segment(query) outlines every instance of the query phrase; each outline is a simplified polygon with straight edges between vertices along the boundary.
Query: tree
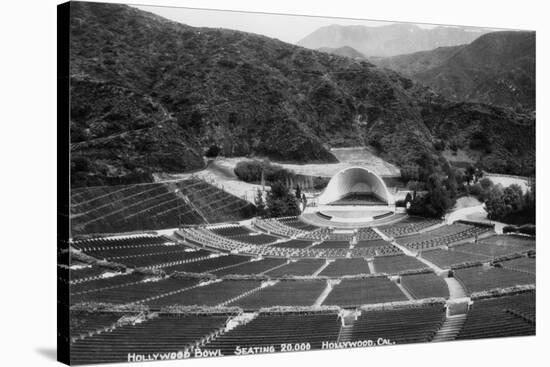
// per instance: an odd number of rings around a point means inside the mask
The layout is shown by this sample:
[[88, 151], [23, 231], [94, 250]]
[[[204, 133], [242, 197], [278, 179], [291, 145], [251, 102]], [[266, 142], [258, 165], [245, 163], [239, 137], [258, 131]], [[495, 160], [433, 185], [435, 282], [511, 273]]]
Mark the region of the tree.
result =
[[263, 196], [264, 196], [262, 191], [261, 191], [259, 187], [256, 192], [255, 198], [254, 200], [257, 210], [257, 214], [261, 217], [265, 215], [266, 213], [266, 205]]
[[299, 183], [296, 187], [295, 191], [295, 195], [298, 200], [300, 200], [302, 195], [301, 194], [301, 189]]
[[276, 182], [271, 186], [271, 190], [267, 196], [267, 215], [270, 217], [295, 216], [300, 214], [300, 209], [295, 195], [290, 194], [288, 187], [283, 182]]
[[434, 217], [439, 218], [443, 216], [449, 208], [450, 208], [455, 204], [456, 200], [452, 198], [448, 190], [444, 186], [443, 187], [439, 178], [436, 174], [433, 174], [428, 177], [427, 184], [428, 193], [425, 195], [420, 195], [415, 197], [407, 211], [410, 215], [417, 215], [427, 217]]

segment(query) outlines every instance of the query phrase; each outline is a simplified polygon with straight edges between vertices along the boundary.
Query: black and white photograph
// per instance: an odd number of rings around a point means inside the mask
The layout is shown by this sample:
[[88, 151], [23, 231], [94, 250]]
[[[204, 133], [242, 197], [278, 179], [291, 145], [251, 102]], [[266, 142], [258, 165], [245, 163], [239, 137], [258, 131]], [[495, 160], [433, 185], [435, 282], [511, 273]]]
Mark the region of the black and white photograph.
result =
[[536, 29], [369, 20], [367, 12], [354, 19], [182, 7], [73, 1], [57, 5], [58, 178], [57, 187], [57, 359], [70, 365], [188, 360], [276, 353], [387, 347], [398, 353], [402, 345], [513, 337], [536, 337], [536, 325]]

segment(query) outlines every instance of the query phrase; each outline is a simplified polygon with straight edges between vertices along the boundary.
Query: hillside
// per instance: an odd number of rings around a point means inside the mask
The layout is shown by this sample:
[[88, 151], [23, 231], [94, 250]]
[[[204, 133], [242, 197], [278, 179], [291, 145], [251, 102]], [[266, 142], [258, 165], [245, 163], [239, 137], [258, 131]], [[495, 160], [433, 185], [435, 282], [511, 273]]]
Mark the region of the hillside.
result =
[[420, 28], [414, 24], [392, 24], [374, 27], [355, 25], [351, 26], [333, 25], [322, 27], [297, 42], [298, 45], [312, 49], [318, 49], [324, 47], [336, 49], [347, 45], [368, 57], [386, 57], [433, 49], [445, 46], [453, 46], [469, 43], [489, 31], [483, 28], [445, 27], [441, 26], [430, 29]]
[[[447, 101], [430, 90], [392, 71], [378, 68], [368, 62], [306, 49], [265, 37], [232, 30], [189, 27], [127, 6], [71, 2], [71, 90], [72, 96], [71, 139], [73, 186], [123, 183], [151, 181], [151, 173], [187, 171], [203, 167], [202, 155], [212, 145], [218, 146], [224, 156], [266, 156], [278, 161], [293, 163], [337, 161], [328, 148], [370, 145], [379, 155], [397, 165], [421, 163], [426, 154], [441, 157], [433, 144], [441, 138], [447, 145], [454, 136], [445, 136], [446, 129], [440, 129], [441, 122], [456, 129], [466, 127], [460, 138], [466, 149], [478, 149], [470, 141], [486, 130], [468, 134], [469, 126], [464, 116], [474, 116], [482, 127], [491, 126], [491, 154], [498, 159], [516, 161], [535, 154], [533, 145], [509, 141], [499, 135], [514, 131], [520, 125], [526, 141], [534, 142], [534, 119], [500, 109]], [[513, 165], [503, 170], [508, 173], [527, 174], [528, 167]]]
[[468, 101], [481, 102], [517, 108], [535, 109], [535, 96], [536, 74], [535, 55], [536, 41], [534, 32], [529, 32], [509, 31], [511, 32], [496, 32], [483, 35], [470, 44], [462, 46], [435, 49], [430, 51], [392, 57], [373, 61], [380, 66], [384, 66], [410, 77], [431, 87], [438, 92], [449, 98], [459, 101]]
[[324, 52], [335, 55], [340, 56], [359, 59], [365, 59], [365, 56], [361, 53], [353, 48], [348, 46], [345, 46], [337, 48], [322, 47], [317, 50], [323, 52]]

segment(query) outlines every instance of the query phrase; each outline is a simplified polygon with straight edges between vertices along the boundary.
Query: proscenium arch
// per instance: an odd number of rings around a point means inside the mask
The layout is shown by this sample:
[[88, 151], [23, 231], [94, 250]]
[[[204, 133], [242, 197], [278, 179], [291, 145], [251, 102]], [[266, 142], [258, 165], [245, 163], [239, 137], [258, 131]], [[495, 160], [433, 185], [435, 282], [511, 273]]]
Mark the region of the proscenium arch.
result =
[[318, 197], [318, 202], [321, 206], [338, 200], [350, 193], [371, 193], [389, 205], [394, 205], [395, 201], [381, 177], [375, 173], [363, 167], [350, 167], [342, 170], [332, 177], [329, 182], [323, 193]]

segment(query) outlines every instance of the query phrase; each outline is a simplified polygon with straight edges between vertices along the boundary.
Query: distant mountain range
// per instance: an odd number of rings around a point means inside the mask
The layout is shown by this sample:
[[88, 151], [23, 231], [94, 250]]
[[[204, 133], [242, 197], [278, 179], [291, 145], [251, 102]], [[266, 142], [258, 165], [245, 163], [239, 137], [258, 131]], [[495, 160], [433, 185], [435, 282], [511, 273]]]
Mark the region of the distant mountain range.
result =
[[412, 24], [391, 24], [384, 26], [372, 27], [356, 25], [347, 26], [339, 25], [333, 25], [322, 27], [297, 42], [297, 45], [316, 50], [322, 48], [338, 49], [344, 46], [349, 46], [367, 57], [386, 57], [434, 49], [439, 47], [460, 45], [469, 43], [491, 30], [479, 28], [439, 26], [428, 30]]
[[451, 47], [442, 47], [434, 50], [383, 58], [372, 58], [371, 61], [380, 66], [389, 68], [428, 86], [447, 97], [459, 101], [471, 101], [488, 103], [516, 108], [535, 109], [536, 65], [536, 41], [535, 32], [510, 31], [485, 34], [469, 44]]
[[343, 47], [336, 48], [322, 47], [318, 49], [317, 50], [321, 52], [325, 52], [331, 54], [346, 57], [358, 59], [363, 59], [367, 58], [363, 54], [351, 47], [347, 46], [343, 46]]
[[187, 172], [204, 167], [203, 155], [211, 146], [217, 146], [225, 156], [260, 156], [287, 162], [336, 162], [329, 147], [370, 146], [382, 157], [400, 166], [421, 163], [430, 157], [438, 164], [445, 164], [440, 150], [453, 144], [473, 156], [490, 171], [526, 175], [534, 173], [535, 139], [535, 122], [533, 116], [479, 103], [453, 102], [393, 71], [377, 67], [369, 62], [307, 49], [266, 37], [233, 30], [189, 27], [131, 7], [112, 4], [72, 2], [70, 32], [71, 127], [71, 178], [73, 186], [79, 186], [150, 181], [154, 172]]

